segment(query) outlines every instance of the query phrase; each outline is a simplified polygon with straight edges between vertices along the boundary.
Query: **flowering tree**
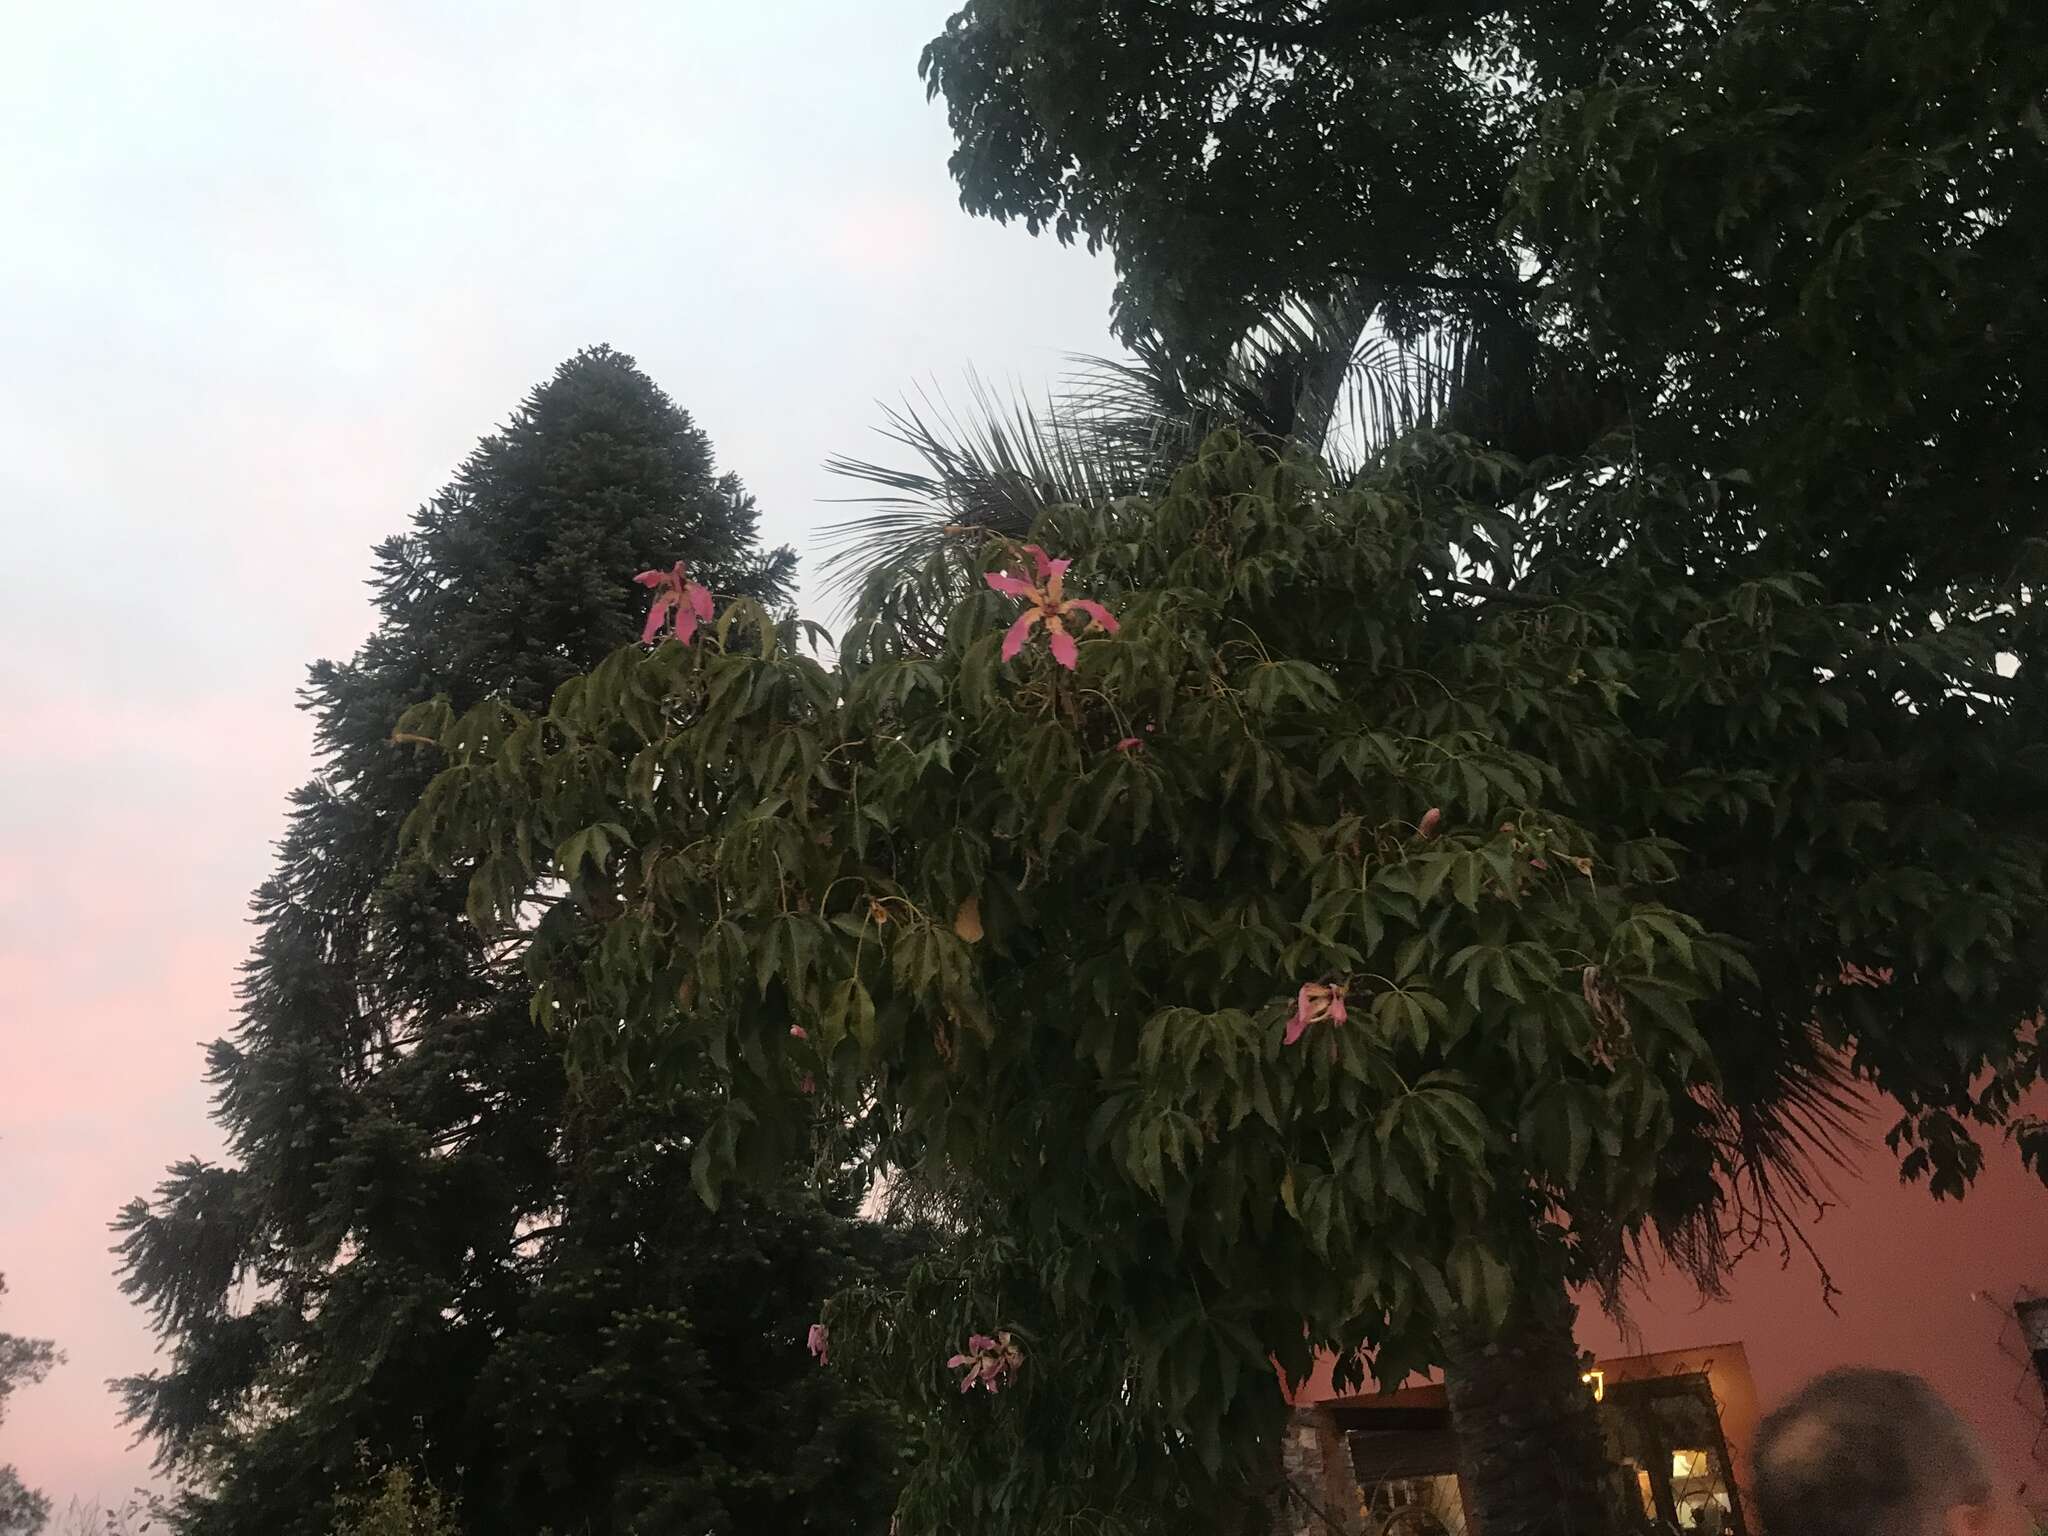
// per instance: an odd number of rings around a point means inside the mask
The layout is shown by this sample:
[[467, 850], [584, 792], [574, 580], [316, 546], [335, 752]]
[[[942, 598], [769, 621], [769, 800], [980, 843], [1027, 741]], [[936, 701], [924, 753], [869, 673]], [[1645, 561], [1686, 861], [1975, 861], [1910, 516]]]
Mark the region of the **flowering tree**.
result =
[[[1593, 463], [1543, 479], [1455, 438], [1416, 438], [1353, 488], [1226, 431], [1161, 496], [1051, 514], [1036, 549], [942, 552], [933, 587], [960, 590], [958, 561], [987, 572], [932, 645], [907, 637], [890, 590], [871, 594], [829, 667], [741, 600], [693, 639], [620, 650], [534, 717], [501, 705], [417, 710], [405, 725], [450, 755], [411, 822], [416, 849], [471, 869], [474, 915], [526, 950], [539, 1016], [561, 1027], [579, 1070], [689, 1083], [712, 1104], [692, 1157], [700, 1196], [783, 1166], [831, 1105], [880, 1126], [880, 1161], [951, 1188], [963, 1239], [892, 1295], [848, 1297], [829, 1319], [833, 1369], [887, 1368], [927, 1405], [928, 1452], [901, 1505], [905, 1531], [1051, 1529], [1080, 1514], [1162, 1529], [1253, 1527], [1270, 1493], [1285, 1374], [1327, 1349], [1353, 1379], [1451, 1362], [1470, 1391], [1517, 1397], [1531, 1424], [1582, 1426], [1584, 1457], [1540, 1473], [1473, 1466], [1588, 1530], [1603, 1523], [1589, 1424], [1569, 1366], [1569, 1283], [1612, 1276], [1645, 1226], [1698, 1212], [1699, 1189], [1751, 1168], [1745, 1107], [1773, 1082], [1892, 1031], [1931, 999], [2006, 1010], [2005, 1054], [1971, 1064], [2024, 1073], [2020, 998], [2038, 997], [2043, 855], [2029, 829], [1944, 822], [1950, 855], [1911, 866], [1917, 900], [1979, 899], [2005, 916], [1977, 933], [1928, 936], [1865, 893], [1907, 863], [1889, 841], [1845, 832], [1838, 796], [1889, 814], [1899, 796], [2010, 797], [2018, 769], [1958, 751], [1938, 791], [1883, 746], [1915, 721], [1911, 693], [1965, 687], [1988, 663], [1973, 637], [1822, 598], [1796, 571], [1689, 572], [1681, 538], [1701, 493]], [[1811, 910], [1741, 947], [1696, 915], [1745, 869], [1764, 891], [1816, 870]], [[1845, 964], [1900, 967], [1900, 985], [1841, 985]], [[1560, 1360], [1502, 1343], [1528, 1332], [1563, 1341]], [[1061, 645], [1019, 647], [1034, 614]], [[1595, 531], [1611, 558], [1575, 560]]]

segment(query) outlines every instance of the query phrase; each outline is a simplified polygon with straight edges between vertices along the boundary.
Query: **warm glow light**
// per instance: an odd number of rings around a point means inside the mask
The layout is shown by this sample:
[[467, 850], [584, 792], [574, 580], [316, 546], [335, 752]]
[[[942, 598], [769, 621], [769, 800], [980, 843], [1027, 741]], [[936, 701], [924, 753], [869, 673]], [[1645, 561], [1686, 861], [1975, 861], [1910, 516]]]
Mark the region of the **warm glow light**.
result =
[[1636, 1475], [1638, 1493], [1645, 1519], [1653, 1521], [1657, 1518], [1656, 1500], [1650, 1475], [1648, 1469], [1636, 1468]]
[[1598, 1369], [1582, 1372], [1581, 1383], [1591, 1386], [1594, 1402], [1604, 1401], [1604, 1372]]
[[1677, 1483], [1706, 1478], [1709, 1474], [1709, 1453], [1704, 1450], [1675, 1450], [1672, 1454], [1672, 1477]]

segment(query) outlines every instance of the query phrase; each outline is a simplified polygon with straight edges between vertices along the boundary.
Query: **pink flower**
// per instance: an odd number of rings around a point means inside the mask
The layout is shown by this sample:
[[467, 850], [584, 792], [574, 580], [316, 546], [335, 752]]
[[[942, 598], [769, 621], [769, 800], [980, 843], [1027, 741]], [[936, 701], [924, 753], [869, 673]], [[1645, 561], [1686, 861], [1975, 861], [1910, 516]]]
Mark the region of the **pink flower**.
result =
[[1071, 671], [1077, 666], [1078, 647], [1068, 625], [1078, 616], [1092, 622], [1106, 633], [1115, 634], [1121, 626], [1102, 604], [1091, 600], [1064, 598], [1063, 578], [1072, 561], [1051, 559], [1041, 547], [1034, 544], [1021, 547], [1035, 562], [1036, 580], [1013, 571], [986, 573], [985, 580], [994, 591], [1028, 600], [1029, 604], [1007, 631], [1000, 654], [1005, 662], [1014, 658], [1022, 648], [1034, 625], [1044, 622], [1054, 660]]
[[1121, 739], [1116, 745], [1115, 750], [1119, 752], [1128, 752], [1142, 745], [1142, 739], [1134, 736]]
[[671, 571], [647, 570], [635, 576], [634, 581], [655, 591], [643, 628], [642, 643], [653, 642], [672, 616], [676, 638], [685, 645], [689, 645], [700, 622], [707, 622], [713, 617], [713, 599], [709, 589], [687, 578], [685, 563], [678, 561]]
[[828, 1326], [821, 1322], [810, 1325], [807, 1337], [808, 1350], [821, 1365], [829, 1363], [830, 1332]]
[[797, 1024], [792, 1024], [789, 1029], [790, 1036], [799, 1040], [808, 1040], [807, 1030], [802, 1026]]
[[954, 1356], [947, 1363], [948, 1369], [966, 1368], [960, 1388], [963, 1394], [978, 1384], [991, 1393], [998, 1391], [1021, 1366], [1024, 1357], [1008, 1332], [1000, 1332], [994, 1337], [978, 1334], [971, 1335], [965, 1351]]
[[1417, 836], [1424, 840], [1433, 839], [1438, 833], [1442, 820], [1442, 813], [1440, 807], [1432, 807], [1426, 811], [1417, 827]]
[[1341, 1026], [1348, 1020], [1345, 989], [1342, 985], [1311, 982], [1303, 984], [1298, 993], [1296, 1010], [1289, 1020], [1283, 1044], [1294, 1045], [1312, 1024], [1327, 1021]]

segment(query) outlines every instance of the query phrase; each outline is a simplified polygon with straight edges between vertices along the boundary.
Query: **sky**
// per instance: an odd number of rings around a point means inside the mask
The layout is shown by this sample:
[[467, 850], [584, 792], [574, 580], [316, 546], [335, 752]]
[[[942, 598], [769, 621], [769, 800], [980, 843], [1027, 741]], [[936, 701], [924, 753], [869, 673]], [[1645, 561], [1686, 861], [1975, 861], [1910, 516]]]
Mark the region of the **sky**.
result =
[[1040, 393], [1073, 352], [1107, 352], [1108, 262], [963, 215], [944, 166], [951, 139], [914, 66], [951, 0], [614, 0], [570, 6], [423, 0], [227, 4], [0, 3], [0, 868], [0, 1330], [56, 1339], [69, 1358], [46, 1384], [15, 1395], [0, 1455], [58, 1500], [117, 1498], [149, 1476], [104, 1382], [152, 1363], [145, 1320], [116, 1290], [107, 1222], [179, 1157], [213, 1152], [201, 1044], [230, 1028], [250, 892], [266, 874], [288, 792], [313, 766], [295, 691], [308, 660], [348, 655], [369, 631], [368, 551], [446, 480], [472, 444], [579, 346], [606, 341], [631, 354], [698, 422], [762, 501], [764, 537], [810, 552], [844, 490], [820, 466], [834, 452], [876, 456], [879, 407], [923, 383], [958, 392], [967, 370]]

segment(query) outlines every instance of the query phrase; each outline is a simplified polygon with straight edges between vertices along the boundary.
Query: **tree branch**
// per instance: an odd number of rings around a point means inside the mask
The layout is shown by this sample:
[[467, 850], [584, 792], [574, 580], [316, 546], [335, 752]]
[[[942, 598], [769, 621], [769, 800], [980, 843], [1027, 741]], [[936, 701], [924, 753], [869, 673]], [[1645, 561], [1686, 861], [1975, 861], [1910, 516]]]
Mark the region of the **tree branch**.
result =
[[1520, 607], [1545, 608], [1558, 605], [1562, 598], [1524, 593], [1478, 581], [1443, 580], [1436, 584], [1435, 590], [1454, 592]]
[[[1205, 28], [1195, 23], [1182, 23], [1177, 29], [1185, 35], [1206, 30], [1237, 37], [1247, 42], [1276, 46], [1310, 46], [1344, 33], [1400, 25], [1434, 16], [1470, 19], [1500, 7], [1485, 0], [1333, 0], [1326, 10], [1313, 18], [1289, 22], [1262, 19], [1244, 10], [1216, 12], [1212, 27]], [[1185, 0], [1168, 0], [1171, 6], [1183, 5]]]
[[1536, 289], [1547, 274], [1547, 266], [1540, 267], [1526, 279], [1504, 280], [1432, 274], [1396, 273], [1345, 266], [1335, 266], [1331, 270], [1338, 275], [1381, 284], [1388, 287], [1410, 287], [1456, 292], [1472, 292], [1504, 297], [1525, 298]]

